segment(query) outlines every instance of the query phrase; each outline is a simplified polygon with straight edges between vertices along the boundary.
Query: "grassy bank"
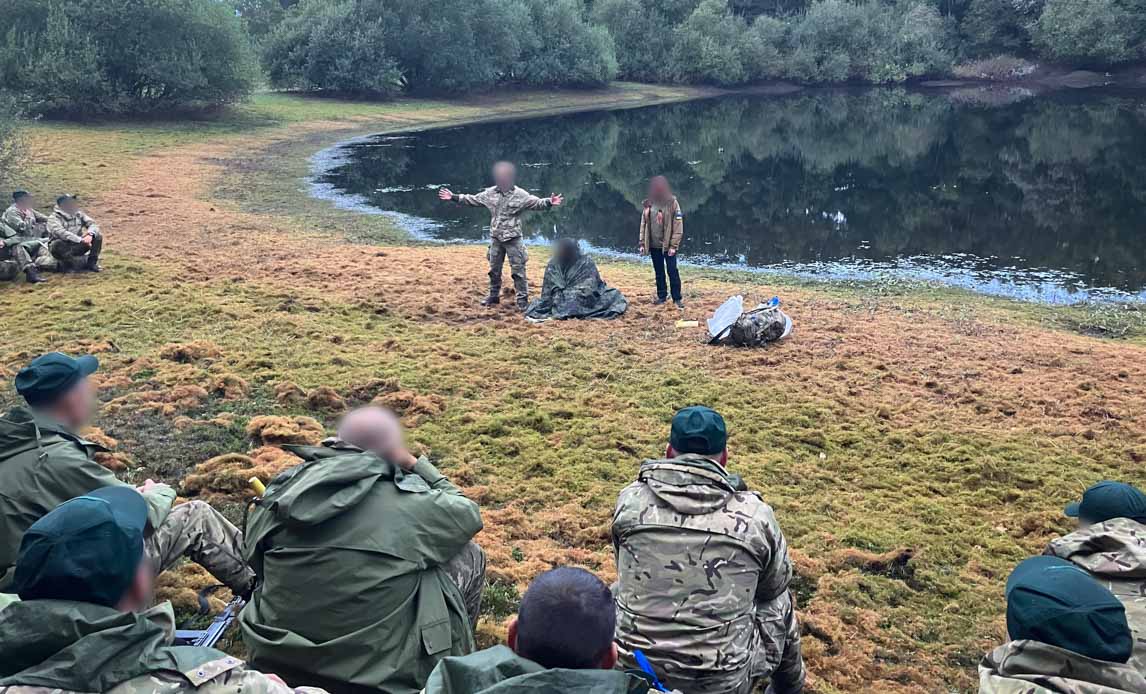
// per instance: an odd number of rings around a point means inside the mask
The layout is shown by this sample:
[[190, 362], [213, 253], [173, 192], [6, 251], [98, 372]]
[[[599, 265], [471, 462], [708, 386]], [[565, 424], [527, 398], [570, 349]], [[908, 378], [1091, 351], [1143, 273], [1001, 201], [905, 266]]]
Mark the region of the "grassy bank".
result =
[[[32, 133], [34, 159], [24, 184], [44, 196], [61, 188], [83, 193], [108, 235], [109, 273], [55, 278], [49, 285], [1, 287], [0, 367], [6, 378], [32, 355], [49, 349], [96, 351], [103, 362], [101, 428], [118, 446], [108, 463], [129, 477], [160, 476], [240, 517], [248, 476], [268, 477], [292, 462], [273, 444], [317, 440], [345, 406], [376, 401], [400, 411], [416, 442], [483, 506], [492, 582], [481, 635], [495, 639], [518, 591], [538, 572], [558, 563], [580, 563], [614, 579], [609, 529], [613, 500], [644, 458], [660, 453], [674, 409], [703, 401], [725, 412], [731, 428], [732, 466], [775, 507], [798, 563], [797, 589], [814, 692], [973, 691], [977, 658], [1004, 635], [1002, 589], [1008, 569], [1066, 527], [1060, 508], [1094, 480], [1111, 477], [1140, 482], [1146, 439], [1139, 413], [1146, 402], [1146, 362], [1136, 315], [1031, 306], [920, 285], [817, 283], [782, 278], [685, 268], [687, 317], [700, 318], [731, 293], [782, 297], [798, 324], [794, 338], [767, 351], [724, 350], [703, 346], [700, 333], [673, 327], [680, 313], [651, 306], [647, 267], [607, 262], [602, 271], [634, 304], [624, 319], [607, 324], [526, 325], [509, 309], [479, 310], [484, 277], [482, 248], [405, 245], [384, 218], [344, 213], [305, 196], [299, 181], [314, 151], [354, 134], [603, 105], [624, 106], [688, 97], [689, 91], [624, 85], [603, 93], [512, 94], [467, 101], [366, 105], [268, 94], [217, 118], [197, 122], [93, 126], [37, 124]], [[187, 589], [207, 580], [187, 571], [168, 580], [167, 593], [188, 602]], [[1099, 339], [1094, 324], [1134, 339]], [[535, 287], [544, 258], [532, 259]]]

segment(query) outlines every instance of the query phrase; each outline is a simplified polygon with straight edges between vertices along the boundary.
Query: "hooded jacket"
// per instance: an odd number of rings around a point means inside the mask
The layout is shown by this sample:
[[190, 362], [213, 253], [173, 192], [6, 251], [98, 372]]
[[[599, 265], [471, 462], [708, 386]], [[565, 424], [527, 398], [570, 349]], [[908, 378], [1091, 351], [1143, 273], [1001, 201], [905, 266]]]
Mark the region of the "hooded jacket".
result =
[[1124, 606], [1127, 620], [1133, 633], [1135, 646], [1129, 664], [1146, 677], [1146, 526], [1130, 518], [1116, 518], [1086, 527], [1051, 542], [1045, 553], [1071, 562], [1083, 569], [1112, 592]]
[[482, 527], [478, 505], [467, 499], [423, 457], [409, 473], [377, 456], [338, 442], [316, 447], [287, 447], [306, 462], [277, 476], [247, 519], [244, 555], [258, 577], [258, 589], [239, 617], [245, 641], [257, 668], [286, 673], [297, 672], [296, 681], [339, 684], [339, 691], [380, 691], [395, 694], [419, 692], [436, 663], [446, 656], [467, 654], [473, 650], [472, 630], [460, 591], [441, 566], [460, 551]]
[[1146, 691], [1146, 679], [1130, 665], [1097, 660], [1047, 644], [1028, 640], [1019, 640], [1004, 644], [985, 656], [979, 666], [980, 694], [1140, 694]]
[[787, 589], [793, 575], [786, 544], [773, 512], [757, 493], [744, 491], [740, 480], [703, 456], [685, 455], [673, 459], [644, 461], [637, 480], [621, 492], [614, 515], [613, 534], [619, 577], [617, 597], [617, 640], [624, 665], [634, 669], [633, 650], [643, 650], [663, 682], [682, 691], [738, 691], [751, 678], [754, 660], [762, 649], [783, 653], [784, 643], [762, 643], [766, 636], [755, 627], [758, 610], [769, 610], [772, 603], [788, 600]]
[[509, 648], [499, 645], [467, 656], [446, 658], [440, 662], [431, 674], [424, 690], [424, 694], [537, 694], [559, 692], [570, 694], [644, 694], [650, 687], [640, 678], [615, 670], [594, 670], [548, 669], [530, 660], [520, 657]]
[[[94, 460], [94, 455], [108, 449], [84, 438], [43, 414], [25, 407], [17, 407], [0, 419], [0, 549], [0, 593], [8, 586], [23, 534], [31, 525], [63, 502], [106, 486], [127, 486], [112, 473]], [[175, 491], [167, 485], [158, 485], [144, 495], [149, 507], [149, 525], [153, 530], [164, 522], [175, 499]]]
[[294, 690], [257, 672], [246, 669], [242, 661], [210, 648], [170, 646], [174, 632], [174, 618], [169, 602], [137, 615], [94, 604], [49, 600], [16, 602], [0, 612], [0, 694], [82, 693], [135, 694], [174, 694], [178, 692], [199, 692], [203, 694], [304, 694], [322, 694], [322, 690]]

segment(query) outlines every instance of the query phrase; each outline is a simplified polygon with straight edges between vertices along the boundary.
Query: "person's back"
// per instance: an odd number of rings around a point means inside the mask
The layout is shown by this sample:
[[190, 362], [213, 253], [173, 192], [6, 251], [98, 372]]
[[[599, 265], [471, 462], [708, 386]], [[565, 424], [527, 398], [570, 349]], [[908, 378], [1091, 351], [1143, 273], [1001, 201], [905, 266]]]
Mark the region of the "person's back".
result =
[[[480, 511], [423, 458], [406, 470], [376, 454], [334, 440], [322, 446], [291, 448], [306, 462], [276, 478], [248, 518], [245, 554], [261, 584], [239, 618], [255, 665], [283, 673], [291, 683], [315, 684], [342, 691], [417, 692], [440, 658], [471, 652], [473, 645], [468, 609], [476, 610], [484, 574], [484, 558], [470, 540], [481, 528]], [[468, 563], [475, 571], [460, 589], [453, 565]]]
[[686, 692], [748, 692], [757, 678], [772, 677], [777, 692], [800, 692], [804, 675], [799, 649], [799, 636], [788, 588], [792, 575], [786, 544], [771, 508], [756, 493], [744, 491], [738, 478], [731, 476], [711, 457], [723, 452], [723, 438], [709, 451], [681, 454], [681, 450], [701, 450], [676, 437], [680, 421], [699, 415], [720, 418], [708, 408], [687, 408], [674, 418], [671, 458], [643, 462], [637, 481], [621, 492], [614, 515], [613, 536], [617, 551], [617, 639], [624, 665], [635, 668], [634, 651], [642, 650], [666, 684]]
[[465, 656], [446, 658], [432, 672], [424, 690], [426, 694], [531, 694], [538, 692], [566, 692], [576, 694], [644, 694], [650, 687], [642, 678], [613, 669], [617, 663], [617, 649], [614, 643], [615, 616], [612, 596], [608, 587], [598, 578], [584, 569], [561, 567], [544, 573], [534, 580], [522, 599], [518, 615], [508, 625], [508, 646], [498, 646]]
[[1041, 556], [1025, 560], [1016, 567], [1006, 583], [1008, 641], [985, 655], [979, 666], [980, 694], [1125, 694], [1146, 692], [1146, 678], [1127, 663], [1133, 648], [1133, 640], [1121, 603], [1106, 589], [1077, 567], [1057, 557]]
[[107, 487], [65, 502], [31, 526], [22, 540], [13, 585], [19, 599], [0, 610], [0, 694], [182, 693], [219, 694], [325, 694], [320, 690], [292, 690], [279, 679], [246, 668], [243, 661], [211, 648], [173, 646], [174, 617], [170, 603], [144, 610], [152, 592], [152, 570], [144, 552], [143, 532], [147, 523], [147, 504], [139, 493], [129, 487]]

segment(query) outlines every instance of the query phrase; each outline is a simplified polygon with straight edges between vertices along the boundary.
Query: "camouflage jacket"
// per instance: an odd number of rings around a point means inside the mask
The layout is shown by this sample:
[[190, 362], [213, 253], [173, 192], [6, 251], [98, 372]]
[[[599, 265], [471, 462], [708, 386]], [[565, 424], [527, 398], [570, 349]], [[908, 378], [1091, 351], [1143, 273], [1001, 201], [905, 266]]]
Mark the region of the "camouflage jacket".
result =
[[246, 668], [242, 661], [210, 648], [171, 646], [175, 621], [169, 602], [139, 614], [124, 613], [99, 605], [63, 601], [37, 600], [13, 603], [0, 612], [0, 694], [59, 694], [99, 692], [109, 694], [173, 694], [187, 692], [210, 694], [322, 694], [323, 689], [292, 689], [278, 680]]
[[82, 242], [84, 233], [98, 233], [99, 229], [94, 220], [83, 212], [79, 211], [74, 215], [69, 215], [57, 207], [48, 219], [47, 224], [48, 235], [52, 241], [62, 240], [77, 243]]
[[1079, 654], [1036, 641], [1020, 640], [1004, 644], [985, 656], [979, 666], [980, 694], [1140, 694], [1146, 691], [1146, 679], [1131, 666], [1091, 659]]
[[5, 211], [0, 221], [12, 229], [20, 236], [33, 239], [40, 239], [46, 232], [46, 225], [49, 218], [45, 215], [35, 210], [29, 210], [27, 214], [23, 212], [15, 205], [11, 205]]
[[508, 241], [522, 236], [522, 225], [521, 216], [524, 212], [532, 210], [545, 210], [551, 207], [550, 199], [536, 197], [518, 186], [508, 193], [502, 192], [494, 185], [477, 194], [459, 194], [454, 197], [459, 204], [486, 208], [491, 212], [490, 234], [493, 239], [499, 241]]
[[1065, 559], [1084, 569], [1110, 590], [1124, 605], [1128, 622], [1134, 634], [1135, 649], [1129, 664], [1146, 676], [1146, 526], [1128, 518], [1118, 518], [1089, 526], [1051, 542], [1045, 553]]
[[753, 658], [760, 649], [783, 650], [783, 644], [763, 644], [755, 620], [758, 606], [784, 598], [793, 574], [785, 540], [773, 512], [757, 493], [745, 491], [738, 478], [729, 475], [716, 463], [700, 456], [686, 455], [674, 459], [644, 461], [637, 481], [620, 492], [612, 527], [619, 577], [617, 596], [617, 638], [623, 665], [634, 669], [633, 650], [643, 650], [666, 685], [685, 691], [734, 691], [750, 678]]

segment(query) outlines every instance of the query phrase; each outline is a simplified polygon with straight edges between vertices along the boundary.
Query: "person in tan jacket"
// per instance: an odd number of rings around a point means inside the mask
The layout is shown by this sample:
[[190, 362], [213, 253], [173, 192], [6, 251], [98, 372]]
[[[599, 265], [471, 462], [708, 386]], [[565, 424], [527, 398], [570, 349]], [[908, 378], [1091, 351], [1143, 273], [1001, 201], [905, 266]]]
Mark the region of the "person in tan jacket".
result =
[[644, 202], [640, 228], [639, 250], [642, 255], [649, 254], [653, 261], [657, 291], [657, 298], [654, 303], [658, 305], [666, 302], [671, 288], [672, 300], [677, 307], [683, 308], [680, 277], [677, 266], [677, 253], [683, 237], [683, 215], [679, 202], [672, 192], [665, 176], [656, 176], [650, 180], [648, 197]]

